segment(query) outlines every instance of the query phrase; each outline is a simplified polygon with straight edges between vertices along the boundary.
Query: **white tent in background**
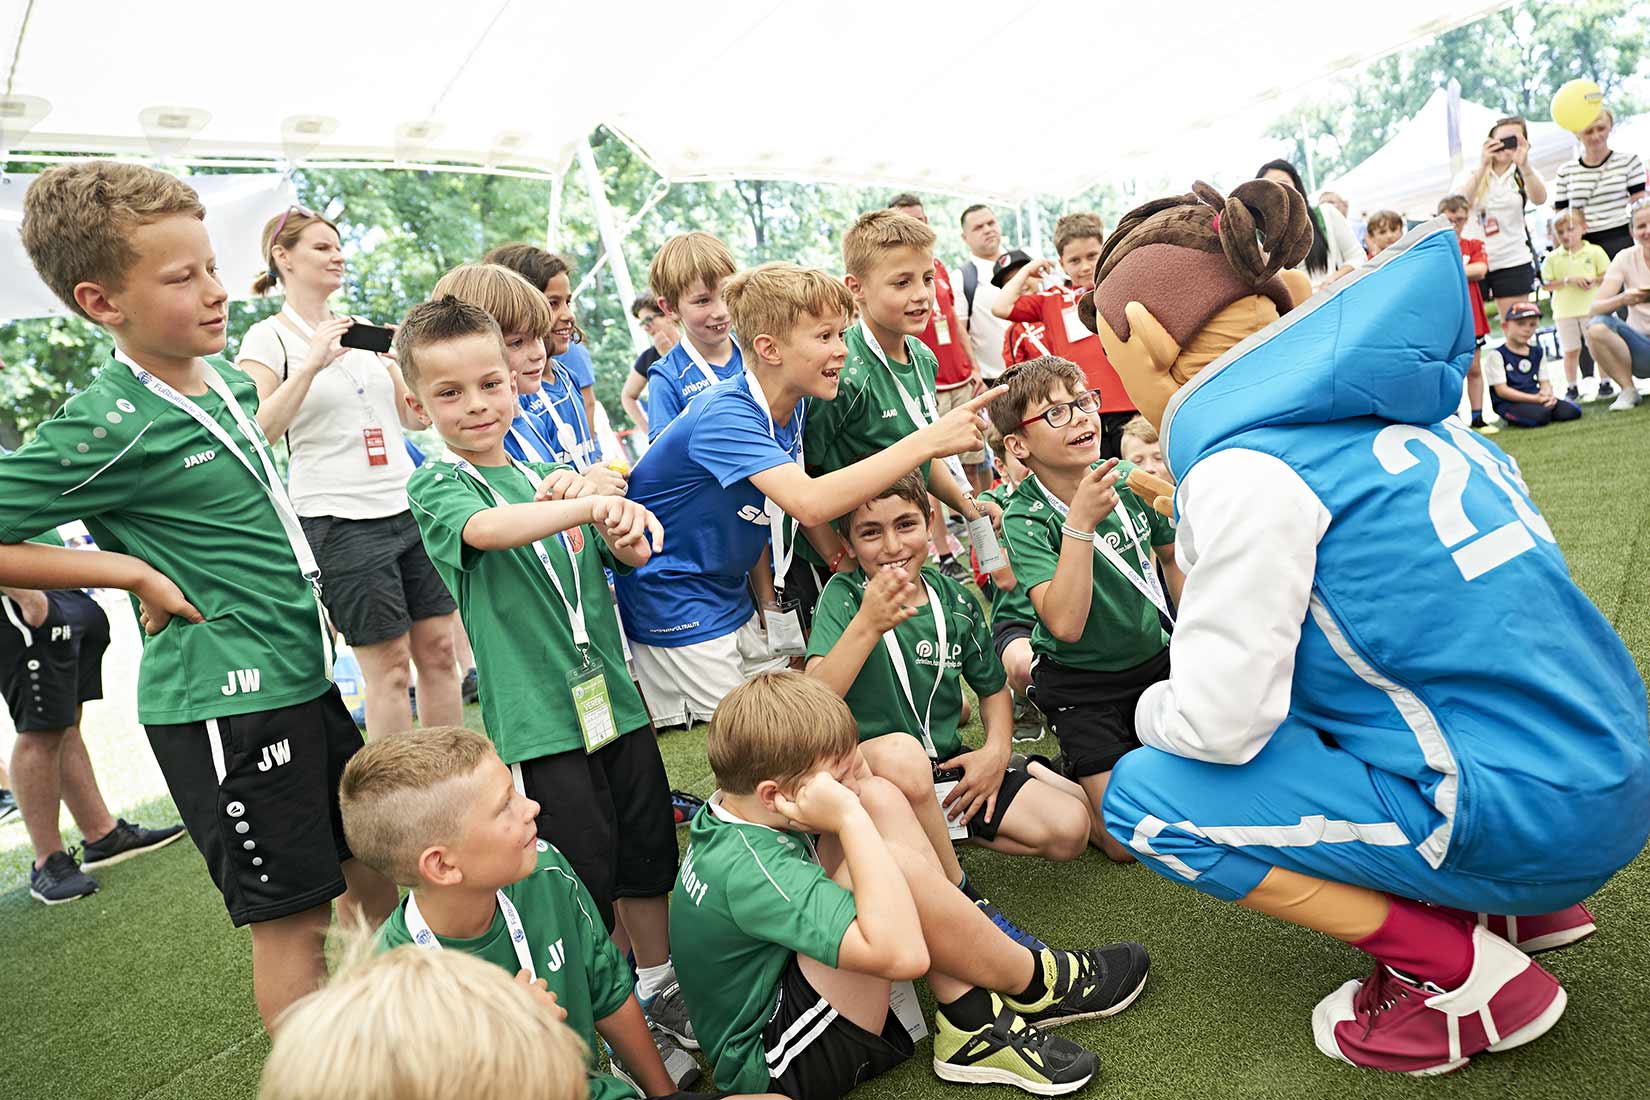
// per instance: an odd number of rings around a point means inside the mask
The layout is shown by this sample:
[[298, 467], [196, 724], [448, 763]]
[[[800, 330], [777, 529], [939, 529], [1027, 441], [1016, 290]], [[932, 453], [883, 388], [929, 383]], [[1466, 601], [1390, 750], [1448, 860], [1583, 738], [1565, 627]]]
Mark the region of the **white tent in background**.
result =
[[[1412, 219], [1431, 218], [1440, 199], [1448, 194], [1453, 180], [1448, 143], [1448, 93], [1441, 88], [1385, 145], [1349, 171], [1322, 186], [1345, 197], [1355, 214], [1392, 208]], [[1577, 155], [1575, 137], [1552, 122], [1530, 122], [1531, 162], [1544, 178], [1551, 179], [1559, 165]], [[1503, 113], [1462, 99], [1460, 103], [1460, 135], [1463, 167], [1475, 166], [1490, 127]]]

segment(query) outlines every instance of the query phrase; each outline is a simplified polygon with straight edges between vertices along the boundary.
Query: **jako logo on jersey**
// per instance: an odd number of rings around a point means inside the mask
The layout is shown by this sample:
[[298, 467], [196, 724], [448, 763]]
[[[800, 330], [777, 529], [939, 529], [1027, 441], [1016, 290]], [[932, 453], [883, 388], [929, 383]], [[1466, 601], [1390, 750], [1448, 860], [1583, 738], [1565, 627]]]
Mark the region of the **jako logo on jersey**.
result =
[[261, 669], [231, 669], [227, 675], [227, 683], [220, 688], [220, 692], [226, 696], [255, 693], [261, 689]]
[[565, 960], [565, 954], [563, 940], [559, 939], [549, 946], [547, 950], [548, 962], [548, 967], [551, 972], [558, 972], [563, 967]]
[[193, 454], [187, 457], [184, 464], [184, 469], [191, 468], [209, 461], [215, 458], [217, 453], [215, 449], [211, 449]]
[[897, 410], [889, 409], [881, 410], [881, 419], [888, 419], [896, 417], [898, 414]]
[[763, 509], [754, 505], [741, 506], [737, 513], [737, 517], [747, 522], [759, 525], [770, 525], [769, 518]]
[[283, 739], [278, 742], [264, 747], [262, 751], [262, 757], [257, 766], [259, 771], [266, 772], [290, 762], [292, 755], [288, 739]]

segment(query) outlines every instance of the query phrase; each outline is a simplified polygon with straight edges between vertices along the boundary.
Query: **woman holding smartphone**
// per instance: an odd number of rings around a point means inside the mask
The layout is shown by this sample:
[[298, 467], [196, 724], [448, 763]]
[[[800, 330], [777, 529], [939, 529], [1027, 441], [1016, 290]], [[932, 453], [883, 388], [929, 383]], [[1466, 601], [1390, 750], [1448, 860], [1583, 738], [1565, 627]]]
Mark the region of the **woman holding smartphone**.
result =
[[1529, 300], [1538, 277], [1524, 213], [1530, 205], [1541, 206], [1549, 199], [1546, 184], [1528, 161], [1530, 150], [1527, 125], [1522, 117], [1508, 116], [1495, 122], [1481, 150], [1480, 165], [1458, 178], [1452, 192], [1466, 196], [1472, 204], [1469, 226], [1475, 224], [1484, 242], [1490, 268], [1480, 287], [1485, 298], [1494, 300], [1500, 317], [1515, 303]]
[[321, 571], [322, 598], [333, 624], [351, 644], [363, 669], [369, 737], [411, 729], [410, 674], [416, 665], [421, 716], [426, 725], [461, 725], [460, 686], [453, 641], [456, 605], [425, 553], [405, 492], [413, 467], [402, 434], [403, 427], [418, 428], [405, 401], [406, 385], [393, 358], [344, 343], [357, 320], [335, 314], [327, 303], [343, 284], [344, 260], [337, 225], [320, 214], [295, 205], [265, 225], [261, 247], [268, 266], [252, 284], [260, 296], [279, 286], [286, 296], [280, 312], [253, 325], [242, 338], [236, 363], [258, 386], [258, 423], [270, 440], [285, 436], [290, 450], [289, 492]]

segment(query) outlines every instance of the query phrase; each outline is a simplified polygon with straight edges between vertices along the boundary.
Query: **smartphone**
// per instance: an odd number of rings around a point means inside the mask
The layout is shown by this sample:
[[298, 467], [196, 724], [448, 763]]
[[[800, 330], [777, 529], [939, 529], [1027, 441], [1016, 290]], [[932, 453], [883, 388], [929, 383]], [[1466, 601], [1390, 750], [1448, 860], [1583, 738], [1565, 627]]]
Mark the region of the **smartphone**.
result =
[[1511, 150], [1518, 148], [1519, 143], [1519, 139], [1517, 135], [1510, 135], [1502, 139], [1501, 144], [1502, 149]]
[[945, 768], [935, 767], [933, 771], [933, 779], [936, 784], [961, 781], [966, 773], [964, 768], [960, 767]]
[[387, 327], [370, 325], [357, 322], [344, 332], [339, 341], [343, 347], [365, 350], [377, 353], [386, 353], [390, 351], [393, 342], [394, 330]]

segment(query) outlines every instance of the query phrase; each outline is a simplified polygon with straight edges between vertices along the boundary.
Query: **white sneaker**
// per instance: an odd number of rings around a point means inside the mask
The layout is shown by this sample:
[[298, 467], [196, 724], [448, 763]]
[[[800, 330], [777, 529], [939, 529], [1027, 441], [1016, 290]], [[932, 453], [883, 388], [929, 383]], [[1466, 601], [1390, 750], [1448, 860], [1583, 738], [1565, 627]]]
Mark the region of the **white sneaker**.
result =
[[1640, 396], [1635, 388], [1624, 388], [1614, 402], [1609, 407], [1609, 411], [1620, 411], [1634, 408], [1640, 403]]

